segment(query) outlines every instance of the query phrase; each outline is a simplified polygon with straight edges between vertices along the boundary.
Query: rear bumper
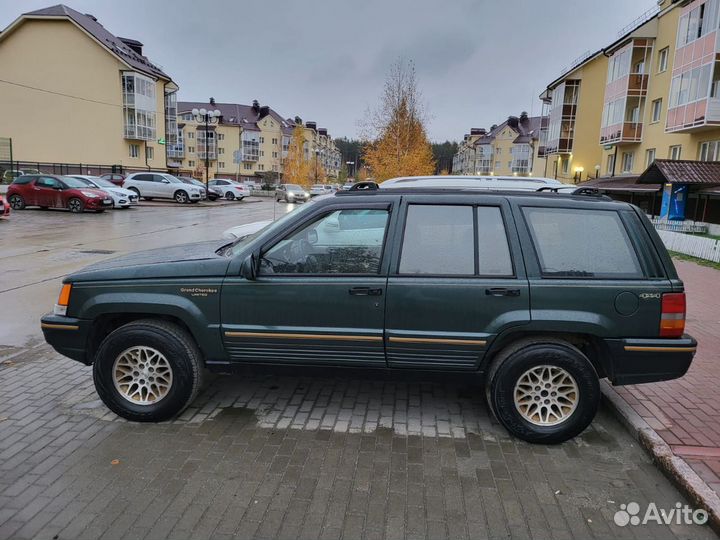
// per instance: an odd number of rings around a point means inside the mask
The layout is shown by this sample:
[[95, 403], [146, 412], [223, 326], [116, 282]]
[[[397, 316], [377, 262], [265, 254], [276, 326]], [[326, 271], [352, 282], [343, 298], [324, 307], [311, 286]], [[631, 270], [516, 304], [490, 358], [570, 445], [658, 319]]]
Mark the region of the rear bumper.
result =
[[41, 317], [41, 326], [46, 342], [52, 346], [56, 351], [65, 356], [72, 359], [88, 365], [92, 364], [92, 359], [88, 359], [86, 348], [87, 340], [91, 327], [91, 321], [56, 315], [49, 313]]
[[692, 337], [686, 334], [682, 338], [674, 339], [606, 339], [610, 354], [610, 370], [609, 377], [613, 385], [637, 384], [675, 379], [683, 376], [689, 368], [697, 348], [697, 341]]

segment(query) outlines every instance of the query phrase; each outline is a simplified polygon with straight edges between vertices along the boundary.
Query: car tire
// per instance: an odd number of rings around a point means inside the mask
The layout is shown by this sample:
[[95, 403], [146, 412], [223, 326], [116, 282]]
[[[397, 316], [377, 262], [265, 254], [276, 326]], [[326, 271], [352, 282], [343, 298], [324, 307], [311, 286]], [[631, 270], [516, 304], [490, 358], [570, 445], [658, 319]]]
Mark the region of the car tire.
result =
[[233, 201], [235, 199], [235, 195], [230, 191], [229, 191], [225, 193], [225, 199], [229, 201]]
[[500, 352], [492, 362], [486, 381], [486, 397], [490, 408], [502, 425], [513, 435], [527, 442], [542, 444], [557, 444], [572, 438], [582, 432], [592, 421], [598, 409], [600, 394], [598, 375], [589, 359], [576, 347], [562, 340], [551, 338], [533, 338], [519, 341]]
[[[146, 422], [160, 422], [177, 416], [194, 400], [202, 384], [203, 369], [201, 354], [189, 333], [174, 323], [149, 319], [128, 323], [110, 333], [101, 344], [93, 362], [93, 379], [98, 394], [107, 407], [120, 416], [131, 421]], [[149, 377], [157, 377], [152, 384], [141, 378], [143, 374]], [[156, 382], [161, 379], [169, 384], [163, 385]]]
[[85, 205], [81, 198], [74, 197], [68, 200], [67, 207], [71, 213], [82, 213], [84, 209]]
[[180, 204], [185, 204], [189, 202], [189, 197], [186, 191], [182, 190], [179, 190], [174, 193], [173, 197], [176, 202]]
[[8, 198], [8, 202], [13, 210], [21, 210], [25, 209], [26, 205], [24, 199], [21, 195], [14, 194]]

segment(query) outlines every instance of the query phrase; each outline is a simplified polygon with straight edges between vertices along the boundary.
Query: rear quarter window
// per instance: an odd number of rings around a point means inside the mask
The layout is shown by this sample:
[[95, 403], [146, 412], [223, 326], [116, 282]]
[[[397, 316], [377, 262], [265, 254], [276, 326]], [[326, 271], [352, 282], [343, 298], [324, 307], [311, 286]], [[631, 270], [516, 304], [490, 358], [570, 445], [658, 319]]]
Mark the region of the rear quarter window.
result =
[[28, 184], [37, 178], [37, 176], [23, 175], [15, 178], [14, 179], [12, 183], [17, 185], [21, 185]]
[[623, 223], [618, 213], [612, 210], [595, 210], [567, 208], [524, 207], [523, 213], [531, 235], [543, 277], [616, 278], [643, 278], [643, 272], [636, 253]]

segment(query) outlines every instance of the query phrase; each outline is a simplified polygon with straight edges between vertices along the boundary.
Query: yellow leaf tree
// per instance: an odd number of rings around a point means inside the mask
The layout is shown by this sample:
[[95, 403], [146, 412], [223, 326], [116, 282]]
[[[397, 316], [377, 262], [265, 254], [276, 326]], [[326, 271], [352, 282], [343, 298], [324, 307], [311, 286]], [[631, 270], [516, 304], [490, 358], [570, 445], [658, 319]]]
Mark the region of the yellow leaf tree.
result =
[[310, 162], [305, 159], [304, 154], [304, 146], [305, 140], [303, 127], [298, 125], [294, 129], [290, 142], [287, 156], [284, 161], [283, 178], [284, 183], [298, 184], [304, 187], [309, 187], [310, 183]]
[[377, 110], [369, 115], [371, 129], [375, 135], [374, 140], [366, 147], [364, 161], [369, 167], [375, 180], [380, 181], [399, 176], [432, 175], [435, 170], [435, 164], [430, 143], [427, 137], [425, 126], [425, 117], [421, 103], [421, 96], [417, 86], [413, 62], [406, 62], [400, 59], [392, 67], [386, 81], [380, 105]]

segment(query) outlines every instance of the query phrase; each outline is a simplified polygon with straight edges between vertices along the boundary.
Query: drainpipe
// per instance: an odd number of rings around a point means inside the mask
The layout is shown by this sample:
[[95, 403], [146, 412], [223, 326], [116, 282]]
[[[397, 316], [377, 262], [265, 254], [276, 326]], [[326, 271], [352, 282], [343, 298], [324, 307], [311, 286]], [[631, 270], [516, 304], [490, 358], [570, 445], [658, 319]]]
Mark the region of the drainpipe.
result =
[[611, 177], [614, 177], [617, 164], [618, 147], [617, 143], [615, 146], [615, 150], [613, 163], [613, 167], [611, 173]]

